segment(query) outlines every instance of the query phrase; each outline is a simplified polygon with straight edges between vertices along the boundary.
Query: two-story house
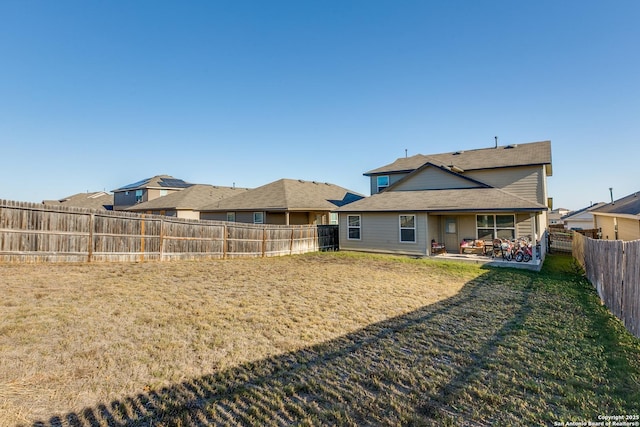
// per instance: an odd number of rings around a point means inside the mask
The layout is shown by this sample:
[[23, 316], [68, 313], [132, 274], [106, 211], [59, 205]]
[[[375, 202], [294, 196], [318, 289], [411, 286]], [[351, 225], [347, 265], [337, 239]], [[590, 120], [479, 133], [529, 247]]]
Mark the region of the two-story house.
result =
[[547, 177], [552, 175], [550, 141], [544, 141], [430, 155], [417, 155], [398, 159], [394, 162], [365, 173], [370, 178], [372, 195], [338, 209], [340, 229], [340, 249], [405, 254], [422, 256], [431, 254], [432, 242], [443, 242], [448, 252], [459, 252], [461, 241], [468, 239], [488, 241], [496, 238], [507, 239], [526, 237], [537, 240], [543, 236], [547, 226]]
[[144, 179], [134, 183], [126, 185], [117, 189], [113, 190], [113, 210], [124, 210], [140, 203], [147, 202], [174, 192], [183, 190], [194, 185], [168, 175], [159, 175], [151, 178]]

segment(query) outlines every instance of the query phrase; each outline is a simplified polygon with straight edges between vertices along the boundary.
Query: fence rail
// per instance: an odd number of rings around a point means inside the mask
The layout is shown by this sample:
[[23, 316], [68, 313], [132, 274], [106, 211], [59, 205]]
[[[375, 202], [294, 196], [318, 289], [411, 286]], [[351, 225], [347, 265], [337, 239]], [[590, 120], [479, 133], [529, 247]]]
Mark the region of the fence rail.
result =
[[276, 256], [337, 249], [337, 226], [293, 225], [260, 225], [214, 221], [202, 221], [116, 211], [103, 211], [0, 200], [0, 262], [68, 262], [164, 260]]
[[635, 336], [640, 338], [640, 240], [631, 241], [609, 240], [596, 240], [575, 232], [572, 253], [577, 261], [584, 269], [589, 280], [595, 287], [600, 298], [613, 314], [620, 319], [628, 330]]

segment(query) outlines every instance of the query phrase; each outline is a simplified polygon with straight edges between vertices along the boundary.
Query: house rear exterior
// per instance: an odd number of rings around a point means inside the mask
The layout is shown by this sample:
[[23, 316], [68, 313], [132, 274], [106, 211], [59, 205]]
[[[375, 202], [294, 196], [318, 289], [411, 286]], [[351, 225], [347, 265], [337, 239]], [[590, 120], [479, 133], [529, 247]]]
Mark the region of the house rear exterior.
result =
[[540, 142], [430, 155], [419, 155], [397, 159], [392, 163], [365, 173], [371, 180], [371, 196], [340, 208], [340, 249], [345, 250], [383, 252], [424, 256], [430, 254], [433, 241], [444, 244], [448, 252], [458, 253], [461, 241], [490, 241], [496, 238], [509, 239], [528, 237], [532, 240], [539, 240], [547, 229], [547, 177], [551, 175], [551, 141]]

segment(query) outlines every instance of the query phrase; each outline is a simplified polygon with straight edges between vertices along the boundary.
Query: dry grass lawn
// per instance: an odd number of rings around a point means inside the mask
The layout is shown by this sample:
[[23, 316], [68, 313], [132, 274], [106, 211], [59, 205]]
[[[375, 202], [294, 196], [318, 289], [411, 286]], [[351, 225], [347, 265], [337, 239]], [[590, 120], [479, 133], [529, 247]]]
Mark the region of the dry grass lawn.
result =
[[[479, 268], [446, 268], [423, 262], [406, 262], [394, 258], [353, 256], [336, 254], [312, 254], [292, 257], [195, 262], [49, 265], [0, 265], [0, 425], [31, 424], [39, 420], [55, 425], [128, 424], [124, 422], [99, 421], [85, 409], [120, 401], [136, 396], [151, 396], [177, 384], [194, 384], [204, 378], [261, 360], [297, 351], [353, 333], [372, 324], [410, 313], [456, 295], [466, 283], [482, 274]], [[122, 420], [143, 419], [146, 412], [132, 404], [122, 406]], [[180, 419], [167, 422], [171, 425], [181, 425]]]

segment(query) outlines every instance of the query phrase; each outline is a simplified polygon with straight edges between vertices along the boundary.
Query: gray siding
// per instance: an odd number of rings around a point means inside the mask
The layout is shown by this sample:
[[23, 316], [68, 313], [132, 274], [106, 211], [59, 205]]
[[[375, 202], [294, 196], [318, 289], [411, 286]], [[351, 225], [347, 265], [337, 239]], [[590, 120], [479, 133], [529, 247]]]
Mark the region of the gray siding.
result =
[[[397, 182], [403, 178], [408, 174], [406, 173], [403, 173], [399, 174], [382, 174], [378, 176], [389, 176], [389, 185], [392, 185]], [[370, 179], [370, 194], [372, 195], [377, 193], [377, 176], [371, 176]]]
[[397, 191], [426, 190], [445, 189], [473, 188], [478, 187], [478, 185], [453, 174], [446, 172], [434, 167], [428, 167], [403, 182], [392, 190]]
[[517, 196], [546, 205], [546, 192], [544, 188], [544, 184], [545, 178], [543, 166], [526, 166], [528, 167], [507, 168], [473, 171], [464, 174], [465, 175], [494, 187], [502, 189]]
[[415, 213], [416, 217], [416, 243], [400, 243], [399, 214], [395, 213], [361, 213], [361, 240], [349, 240], [347, 237], [347, 217], [350, 215], [358, 215], [353, 213], [339, 213], [340, 235], [340, 250], [346, 250], [380, 252], [417, 255], [427, 255], [427, 238], [426, 233], [427, 215], [423, 213]]

